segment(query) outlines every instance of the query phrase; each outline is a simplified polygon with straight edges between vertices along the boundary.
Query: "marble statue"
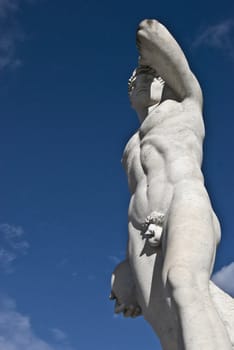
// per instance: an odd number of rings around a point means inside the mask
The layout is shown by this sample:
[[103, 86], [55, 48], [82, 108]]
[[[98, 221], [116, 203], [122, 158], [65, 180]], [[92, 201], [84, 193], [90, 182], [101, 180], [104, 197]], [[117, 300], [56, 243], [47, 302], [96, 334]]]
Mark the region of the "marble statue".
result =
[[203, 139], [205, 134], [202, 113], [203, 100], [200, 85], [191, 70], [181, 48], [165, 27], [156, 20], [144, 20], [139, 25], [137, 32], [137, 46], [140, 54], [139, 64], [129, 81], [129, 96], [131, 104], [138, 116], [140, 123], [139, 130], [134, 134], [125, 147], [122, 161], [127, 174], [131, 196], [128, 215], [128, 251], [126, 260], [117, 266], [112, 276], [112, 284], [111, 299], [116, 299], [115, 312], [122, 313], [127, 317], [144, 316], [159, 337], [163, 350], [234, 350], [234, 304], [233, 299], [213, 284], [210, 280], [215, 258], [216, 249], [221, 237], [219, 221], [214, 211], [205, 186], [201, 168]]

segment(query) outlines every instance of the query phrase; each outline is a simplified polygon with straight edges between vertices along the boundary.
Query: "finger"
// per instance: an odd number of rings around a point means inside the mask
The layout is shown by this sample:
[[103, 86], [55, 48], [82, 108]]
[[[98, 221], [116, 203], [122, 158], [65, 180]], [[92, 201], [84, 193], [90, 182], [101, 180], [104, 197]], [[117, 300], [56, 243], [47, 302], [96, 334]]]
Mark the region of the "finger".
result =
[[118, 313], [116, 314], [123, 312], [125, 310], [126, 306], [125, 304], [119, 304], [121, 305], [117, 304], [116, 303], [115, 309], [115, 313]]
[[147, 230], [144, 234], [144, 235], [146, 238], [150, 238], [154, 237], [154, 233], [150, 230]]
[[136, 307], [132, 315], [133, 319], [134, 318], [141, 315], [142, 311], [141, 313], [141, 308], [140, 307]]
[[125, 309], [124, 313], [124, 317], [131, 317], [133, 312], [134, 312], [134, 307], [135, 306], [131, 305], [129, 307]]

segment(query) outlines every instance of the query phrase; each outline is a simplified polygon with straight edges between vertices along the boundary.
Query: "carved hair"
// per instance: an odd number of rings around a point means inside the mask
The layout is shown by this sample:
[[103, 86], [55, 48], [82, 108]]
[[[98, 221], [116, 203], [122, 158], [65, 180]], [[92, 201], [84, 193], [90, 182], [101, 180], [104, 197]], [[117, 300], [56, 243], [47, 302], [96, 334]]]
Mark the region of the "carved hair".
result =
[[163, 85], [165, 84], [165, 82], [157, 73], [154, 69], [149, 66], [145, 66], [141, 65], [142, 66], [137, 67], [133, 72], [131, 77], [129, 78], [128, 83], [128, 93], [130, 93], [133, 89], [135, 81], [137, 77], [137, 75], [142, 74], [149, 74], [153, 76]]

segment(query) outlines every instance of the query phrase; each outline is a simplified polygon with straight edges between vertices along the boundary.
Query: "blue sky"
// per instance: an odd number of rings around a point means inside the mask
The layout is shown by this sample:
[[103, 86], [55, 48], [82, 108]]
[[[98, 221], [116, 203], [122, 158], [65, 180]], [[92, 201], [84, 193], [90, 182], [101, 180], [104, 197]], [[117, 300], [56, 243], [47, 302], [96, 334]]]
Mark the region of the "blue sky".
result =
[[234, 105], [233, 100], [234, 60], [234, 0], [204, 1], [121, 1], [116, 2], [85, 0], [0, 0], [0, 89], [1, 111], [0, 146], [0, 270], [1, 277], [0, 298], [0, 350], [90, 350], [94, 348], [111, 350], [135, 348], [160, 349], [158, 341], [148, 325], [140, 318], [132, 320], [113, 315], [113, 304], [108, 301], [111, 273], [116, 263], [124, 259], [127, 237], [127, 210], [129, 197], [125, 175], [120, 162], [125, 143], [138, 127], [137, 119], [128, 102], [127, 81], [137, 62], [137, 53], [135, 45], [135, 32], [138, 22], [145, 18], [157, 18], [167, 26], [184, 49], [192, 69], [200, 81], [204, 95], [204, 115], [206, 127], [203, 168], [213, 205], [221, 221], [223, 234], [215, 265], [215, 281], [234, 296], [234, 237], [233, 233], [234, 169]]

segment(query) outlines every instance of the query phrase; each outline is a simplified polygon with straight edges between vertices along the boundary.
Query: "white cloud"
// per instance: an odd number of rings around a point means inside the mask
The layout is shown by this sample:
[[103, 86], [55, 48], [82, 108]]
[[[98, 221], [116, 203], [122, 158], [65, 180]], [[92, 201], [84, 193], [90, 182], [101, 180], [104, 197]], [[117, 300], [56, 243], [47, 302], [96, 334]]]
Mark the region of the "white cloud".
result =
[[231, 20], [228, 19], [224, 21], [219, 23], [205, 28], [198, 36], [195, 40], [193, 44], [194, 47], [203, 46], [213, 47], [213, 48], [225, 50], [227, 52], [232, 55], [234, 54], [234, 20], [230, 19]]
[[215, 273], [212, 277], [212, 281], [219, 287], [225, 291], [229, 294], [234, 297], [234, 262], [232, 262], [232, 263], [228, 265], [223, 267], [222, 269]]
[[[32, 328], [31, 322], [29, 317], [17, 312], [15, 302], [11, 299], [7, 297], [0, 296], [0, 350], [75, 350], [70, 346], [66, 344], [50, 344], [39, 337], [35, 333]], [[57, 331], [57, 336], [60, 330], [60, 338], [63, 332], [61, 330], [53, 329]], [[57, 341], [64, 340], [64, 339], [57, 339]]]
[[0, 350], [54, 350], [51, 346], [36, 336], [32, 330], [30, 320], [27, 316], [24, 316], [16, 311], [15, 307], [15, 303], [10, 299], [5, 297], [1, 297], [0, 304]]
[[8, 273], [13, 271], [13, 267], [12, 264], [18, 256], [26, 254], [29, 247], [29, 243], [23, 238], [24, 234], [24, 230], [19, 226], [10, 225], [6, 223], [2, 223], [0, 226], [0, 270]]

